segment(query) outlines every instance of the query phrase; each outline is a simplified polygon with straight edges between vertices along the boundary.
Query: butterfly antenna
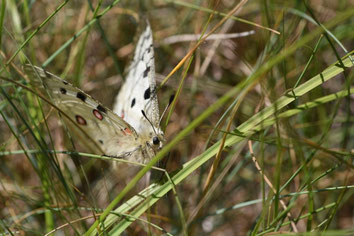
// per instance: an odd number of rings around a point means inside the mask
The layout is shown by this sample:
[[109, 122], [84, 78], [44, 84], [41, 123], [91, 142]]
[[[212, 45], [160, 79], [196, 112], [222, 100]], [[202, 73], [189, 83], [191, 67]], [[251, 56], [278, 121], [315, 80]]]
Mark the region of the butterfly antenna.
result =
[[141, 110], [142, 113], [144, 117], [145, 117], [152, 127], [152, 128], [156, 135], [157, 135], [157, 133], [152, 123], [148, 118], [145, 113], [144, 110]]
[[164, 110], [161, 116], [159, 122], [159, 126], [160, 124], [162, 120], [162, 119], [167, 111], [171, 104], [174, 99], [175, 95], [174, 94], [170, 96], [169, 102], [165, 109]]

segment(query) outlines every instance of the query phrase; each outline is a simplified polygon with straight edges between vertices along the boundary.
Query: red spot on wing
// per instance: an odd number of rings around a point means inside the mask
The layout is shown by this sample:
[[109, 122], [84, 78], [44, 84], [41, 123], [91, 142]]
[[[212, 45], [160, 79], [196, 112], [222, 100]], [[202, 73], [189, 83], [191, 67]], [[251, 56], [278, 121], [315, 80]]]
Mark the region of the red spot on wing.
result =
[[76, 115], [75, 118], [78, 124], [81, 125], [87, 125], [87, 123], [85, 119], [81, 116], [80, 115]]
[[93, 109], [93, 114], [97, 119], [102, 120], [103, 119], [103, 115], [96, 109]]
[[124, 130], [126, 134], [127, 132], [130, 136], [132, 133], [132, 131], [128, 128], [125, 128]]
[[121, 130], [124, 136], [128, 135], [132, 135], [132, 131], [128, 128], [123, 129], [125, 130]]

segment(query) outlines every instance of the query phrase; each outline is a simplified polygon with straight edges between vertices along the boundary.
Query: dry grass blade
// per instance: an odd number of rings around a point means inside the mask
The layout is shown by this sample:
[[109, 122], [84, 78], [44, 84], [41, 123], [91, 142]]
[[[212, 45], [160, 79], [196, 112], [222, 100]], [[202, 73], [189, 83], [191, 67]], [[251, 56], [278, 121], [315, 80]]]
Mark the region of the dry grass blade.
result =
[[[323, 234], [344, 236], [352, 234], [354, 174], [353, 69], [353, 38], [352, 21], [354, 9], [350, 1], [333, 1], [225, 0], [192, 2], [183, 0], [147, 1], [28, 1], [0, 0], [0, 162], [0, 200], [1, 235], [120, 235], [216, 235]], [[40, 66], [80, 88], [71, 93], [71, 101], [88, 99], [94, 107], [109, 111], [113, 106], [115, 98], [127, 76], [137, 39], [143, 29], [144, 19], [148, 20], [152, 30], [157, 93], [160, 111], [168, 107], [160, 122], [165, 133], [163, 147], [147, 165], [95, 154], [83, 130], [77, 129], [78, 137], [70, 136], [75, 127], [64, 126], [57, 114], [76, 118], [78, 109], [82, 118], [92, 118], [90, 112], [80, 110], [84, 104], [79, 102], [64, 112], [54, 105], [65, 101], [61, 82], [58, 90], [48, 88], [49, 92], [56, 91], [55, 100], [48, 99], [34, 87], [22, 66], [28, 64]], [[95, 129], [89, 129], [90, 135], [101, 144], [99, 137], [116, 140], [109, 123], [97, 121]], [[111, 145], [115, 148], [125, 150], [119, 141], [126, 142], [129, 138], [123, 138]], [[132, 106], [134, 99], [125, 98], [123, 102]], [[144, 74], [135, 73], [137, 79], [144, 78]], [[138, 143], [132, 150], [141, 150]], [[239, 37], [239, 32], [249, 32]], [[149, 183], [148, 176], [155, 177]]]

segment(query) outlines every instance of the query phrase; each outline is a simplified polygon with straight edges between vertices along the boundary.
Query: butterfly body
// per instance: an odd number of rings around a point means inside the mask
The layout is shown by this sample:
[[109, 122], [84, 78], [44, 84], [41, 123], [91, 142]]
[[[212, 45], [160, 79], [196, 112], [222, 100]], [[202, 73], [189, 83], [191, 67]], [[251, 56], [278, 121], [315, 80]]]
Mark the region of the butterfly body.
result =
[[71, 132], [86, 146], [98, 153], [114, 157], [126, 159], [133, 162], [146, 163], [161, 149], [164, 141], [163, 134], [159, 126], [159, 112], [156, 91], [152, 35], [149, 24], [145, 31], [140, 37], [135, 51], [134, 58], [125, 82], [122, 87], [117, 97], [114, 112], [104, 106], [87, 94], [64, 80], [50, 73], [39, 67], [27, 65], [25, 68], [27, 74], [31, 75], [32, 81], [35, 87], [39, 87], [45, 90], [63, 115], [63, 119]]

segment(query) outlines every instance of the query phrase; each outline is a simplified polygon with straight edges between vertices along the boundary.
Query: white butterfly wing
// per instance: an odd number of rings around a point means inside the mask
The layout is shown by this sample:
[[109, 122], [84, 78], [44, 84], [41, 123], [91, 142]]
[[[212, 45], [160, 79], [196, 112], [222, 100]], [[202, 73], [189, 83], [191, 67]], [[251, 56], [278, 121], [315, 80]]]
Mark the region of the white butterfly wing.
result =
[[117, 115], [108, 109], [102, 106], [101, 104], [81, 90], [73, 86], [64, 80], [40, 68], [27, 65], [25, 68], [27, 74], [31, 76], [31, 80], [37, 86], [44, 87], [55, 104], [63, 113], [70, 117], [71, 121], [64, 117], [64, 120], [68, 126], [71, 132], [90, 148], [93, 150], [100, 150], [103, 154], [116, 157], [129, 159], [133, 161], [142, 162], [142, 149], [135, 130], [130, 125]]
[[[116, 99], [113, 111], [119, 115], [133, 127], [137, 131], [138, 135], [146, 136], [156, 132], [161, 134], [162, 133], [159, 128], [159, 111], [156, 90], [153, 41], [152, 36], [152, 32], [149, 24], [147, 22], [147, 26], [145, 30], [141, 35], [138, 41], [135, 51], [133, 61], [129, 69], [125, 82], [121, 88], [119, 93]], [[144, 111], [148, 119], [152, 122], [152, 126], [142, 114], [142, 110]]]

